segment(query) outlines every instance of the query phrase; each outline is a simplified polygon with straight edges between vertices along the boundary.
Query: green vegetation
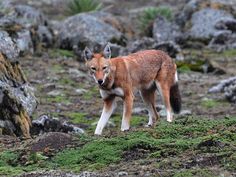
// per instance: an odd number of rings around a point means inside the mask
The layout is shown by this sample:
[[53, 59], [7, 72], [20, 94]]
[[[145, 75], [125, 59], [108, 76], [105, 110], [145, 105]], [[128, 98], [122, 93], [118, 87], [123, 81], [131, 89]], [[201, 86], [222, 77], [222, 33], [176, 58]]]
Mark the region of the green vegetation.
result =
[[84, 93], [82, 97], [83, 97], [84, 100], [91, 100], [93, 96], [97, 97], [99, 95], [98, 92], [98, 88], [95, 86], [91, 88], [86, 92]]
[[50, 58], [67, 57], [75, 57], [75, 55], [73, 51], [62, 49], [50, 49], [48, 53], [49, 53]]
[[68, 5], [68, 11], [70, 15], [72, 15], [84, 12], [96, 11], [101, 10], [102, 6], [102, 2], [101, 4], [98, 0], [71, 0], [69, 4]]
[[220, 105], [223, 106], [221, 105], [223, 104], [218, 101], [211, 99], [204, 99], [203, 101], [202, 99], [201, 105], [206, 108], [211, 108], [216, 107]]
[[[126, 133], [121, 133], [119, 130], [113, 129], [112, 131], [119, 131], [113, 135], [105, 135], [108, 131], [104, 129], [104, 137], [96, 137], [88, 135], [81, 136], [78, 140], [79, 145], [73, 148], [68, 148], [56, 154], [51, 158], [47, 158], [44, 154], [34, 154], [29, 156], [30, 165], [21, 165], [18, 161], [18, 155], [9, 151], [0, 154], [0, 175], [8, 174], [11, 175], [25, 171], [29, 171], [36, 168], [61, 169], [67, 171], [79, 172], [83, 170], [99, 170], [112, 164], [119, 164], [120, 162], [129, 160], [130, 161], [136, 160], [136, 163], [147, 163], [151, 162], [160, 170], [167, 173], [167, 176], [208, 176], [216, 173], [207, 166], [217, 165], [215, 167], [228, 171], [236, 171], [236, 150], [235, 152], [236, 144], [236, 117], [226, 118], [217, 120], [203, 119], [188, 117], [183, 117], [170, 124], [165, 121], [159, 122], [157, 127], [153, 129], [145, 128], [138, 128]], [[84, 114], [74, 113], [70, 116], [76, 118], [78, 122], [83, 121]], [[147, 119], [140, 117], [144, 121]], [[215, 161], [211, 164], [211, 159]], [[188, 165], [188, 169], [184, 168]]]
[[235, 57], [236, 55], [236, 49], [229, 49], [231, 50], [227, 50], [223, 51], [222, 55], [226, 57]]
[[76, 124], [81, 124], [79, 123], [86, 124], [84, 123], [89, 124], [90, 124], [96, 120], [92, 119], [88, 119], [87, 116], [89, 116], [85, 113], [76, 112], [72, 112], [72, 113], [65, 114], [72, 120], [70, 121]]
[[188, 67], [190, 66], [185, 65], [181, 65], [183, 66], [178, 67], [178, 72], [183, 73], [187, 73], [191, 71], [192, 70]]
[[187, 61], [177, 61], [176, 64], [178, 68], [178, 71], [183, 72], [194, 71], [203, 72], [203, 66], [206, 62], [202, 60], [189, 60]]
[[172, 20], [173, 17], [171, 9], [167, 7], [152, 7], [145, 9], [143, 13], [140, 16], [140, 20], [139, 18], [141, 30], [145, 32], [149, 29], [146, 29], [153, 25], [154, 20], [158, 17], [156, 16], [162, 16], [166, 18], [168, 20]]
[[47, 103], [48, 102], [55, 103], [62, 103], [67, 104], [71, 103], [69, 98], [65, 96], [61, 95], [57, 95], [59, 96], [53, 96], [46, 98]]

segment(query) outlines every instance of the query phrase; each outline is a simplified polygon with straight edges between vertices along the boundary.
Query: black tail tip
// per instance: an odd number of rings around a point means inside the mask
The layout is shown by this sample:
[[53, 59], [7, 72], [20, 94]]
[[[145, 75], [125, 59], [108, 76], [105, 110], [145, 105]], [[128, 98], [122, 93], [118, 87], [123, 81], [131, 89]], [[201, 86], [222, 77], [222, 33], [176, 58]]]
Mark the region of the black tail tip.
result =
[[180, 114], [181, 108], [181, 97], [178, 85], [178, 83], [176, 83], [171, 87], [170, 92], [170, 101], [173, 112], [178, 114], [179, 112]]

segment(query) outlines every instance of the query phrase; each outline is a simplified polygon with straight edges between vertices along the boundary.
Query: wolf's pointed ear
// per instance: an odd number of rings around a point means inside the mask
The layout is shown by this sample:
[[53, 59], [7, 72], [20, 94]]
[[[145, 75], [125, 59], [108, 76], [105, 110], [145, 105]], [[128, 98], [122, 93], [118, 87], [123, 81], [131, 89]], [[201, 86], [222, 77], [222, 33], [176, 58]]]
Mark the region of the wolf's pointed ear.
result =
[[93, 53], [92, 54], [91, 50], [87, 47], [86, 46], [83, 52], [84, 57], [87, 62], [89, 60], [92, 59]]
[[108, 43], [105, 47], [103, 53], [104, 57], [108, 59], [112, 58], [111, 57], [111, 51], [110, 44], [108, 41]]

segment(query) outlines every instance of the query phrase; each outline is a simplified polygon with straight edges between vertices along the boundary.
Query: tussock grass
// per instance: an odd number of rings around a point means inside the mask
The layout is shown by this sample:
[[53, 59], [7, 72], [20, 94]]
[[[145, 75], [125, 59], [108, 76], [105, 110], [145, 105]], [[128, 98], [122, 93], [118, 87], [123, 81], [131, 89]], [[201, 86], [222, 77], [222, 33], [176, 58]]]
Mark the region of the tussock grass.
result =
[[71, 0], [68, 4], [68, 13], [71, 15], [73, 15], [84, 12], [96, 11], [101, 10], [102, 6], [102, 2], [101, 4], [98, 0]]

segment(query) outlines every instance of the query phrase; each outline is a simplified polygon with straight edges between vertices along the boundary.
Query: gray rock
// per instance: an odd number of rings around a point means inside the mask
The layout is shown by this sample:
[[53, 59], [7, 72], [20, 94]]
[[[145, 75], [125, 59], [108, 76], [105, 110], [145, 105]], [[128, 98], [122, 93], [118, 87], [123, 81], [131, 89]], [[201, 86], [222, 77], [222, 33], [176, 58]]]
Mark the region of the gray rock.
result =
[[227, 49], [236, 49], [236, 33], [232, 33], [231, 31], [225, 30], [221, 30], [223, 31], [216, 32], [213, 37], [211, 41], [209, 43], [208, 47], [218, 52], [220, 52]]
[[230, 78], [220, 81], [220, 83], [215, 86], [211, 88], [210, 88], [208, 92], [210, 93], [214, 93], [223, 92], [225, 97], [226, 97], [227, 100], [236, 104], [236, 77], [230, 77]]
[[124, 171], [120, 171], [120, 173], [119, 171], [117, 175], [119, 176], [117, 177], [128, 176], [128, 172]]
[[233, 19], [232, 15], [226, 12], [226, 11], [207, 8], [196, 12], [192, 15], [192, 19], [191, 20], [192, 26], [189, 33], [189, 37], [194, 40], [207, 41], [209, 41], [218, 30], [215, 27], [218, 22], [224, 19]]
[[156, 44], [154, 48], [156, 49], [165, 51], [170, 57], [175, 58], [175, 59], [180, 61], [184, 60], [184, 55], [183, 57], [182, 51], [179, 45], [172, 41], [168, 41], [164, 42], [161, 42]]
[[65, 121], [60, 120], [49, 116], [47, 115], [42, 115], [36, 119], [32, 121], [32, 125], [31, 134], [36, 135], [42, 134], [46, 132], [61, 132], [68, 133], [70, 132], [79, 134], [83, 134], [85, 133], [84, 130], [75, 125], [69, 123]]
[[220, 20], [215, 24], [215, 28], [221, 30], [229, 30], [233, 32], [236, 32], [236, 19], [229, 18], [225, 18]]
[[75, 91], [78, 95], [82, 95], [87, 92], [89, 92], [87, 90], [83, 89], [76, 89]]
[[[19, 105], [23, 106], [24, 110], [26, 110], [29, 115], [33, 115], [32, 114], [36, 108], [37, 104], [37, 100], [34, 95], [34, 89], [26, 83], [18, 86], [12, 86], [9, 81], [4, 82], [0, 80], [0, 94], [2, 98], [0, 104], [0, 105], [4, 103], [5, 104], [13, 108], [10, 108], [16, 112], [19, 112]], [[8, 98], [5, 97], [6, 95], [7, 92]], [[8, 101], [5, 100], [7, 99]]]
[[192, 14], [196, 11], [197, 11], [199, 4], [201, 1], [202, 0], [198, 1], [200, 0], [190, 0], [184, 7], [180, 14], [178, 15], [176, 20], [177, 24], [181, 26], [182, 27], [184, 27], [187, 22], [191, 19]]
[[36, 32], [38, 37], [39, 42], [44, 46], [42, 47], [46, 47], [47, 48], [52, 46], [53, 44], [54, 36], [53, 38], [52, 30], [51, 32], [47, 26], [43, 26], [41, 25], [39, 26], [38, 27]]
[[4, 13], [3, 17], [1, 18], [0, 19], [0, 29], [1, 29], [8, 32], [11, 38], [16, 41], [16, 43], [20, 50], [21, 54], [33, 53], [35, 50], [40, 49], [39, 46], [48, 47], [52, 46], [53, 42], [53, 37], [54, 37], [51, 30], [49, 29], [48, 25], [48, 21], [46, 17], [38, 10], [32, 7], [25, 5], [13, 5], [8, 9], [8, 13]]
[[11, 62], [16, 61], [18, 56], [19, 56], [19, 51], [18, 47], [14, 44], [12, 40], [9, 36], [7, 32], [3, 31], [0, 31], [0, 53], [4, 54]]
[[153, 49], [162, 50], [169, 54], [172, 57], [178, 60], [183, 60], [184, 58], [182, 54], [182, 51], [179, 45], [172, 41], [161, 42], [157, 42], [152, 38], [145, 37], [134, 41], [130, 42], [124, 50], [121, 50], [120, 55], [127, 55], [138, 51], [143, 50]]
[[86, 46], [93, 50], [93, 51], [100, 52], [101, 48], [109, 42], [118, 44], [122, 42], [123, 36], [119, 31], [106, 23], [105, 23], [97, 18], [89, 14], [83, 13], [77, 15], [73, 16], [70, 17], [65, 20], [59, 25], [60, 29], [58, 31], [58, 43], [59, 47], [66, 49], [70, 49], [75, 48], [79, 51], [76, 53], [80, 55], [82, 54], [78, 52], [82, 52], [85, 46]]
[[26, 30], [22, 30], [16, 33], [17, 37], [15, 37], [16, 44], [20, 51], [21, 55], [26, 54], [24, 53], [29, 53], [33, 54], [34, 50], [33, 43], [31, 37], [30, 31], [25, 29]]
[[152, 30], [153, 35], [153, 39], [154, 37], [155, 41], [160, 42], [173, 41], [178, 42], [180, 38], [181, 34], [180, 29], [174, 22], [171, 22], [166, 19], [163, 17], [159, 16], [159, 17], [155, 19], [153, 26], [153, 32]]
[[128, 44], [127, 48], [129, 53], [133, 53], [141, 50], [154, 49], [157, 44], [153, 38], [144, 37]]
[[13, 136], [15, 131], [16, 131], [16, 129], [14, 125], [11, 121], [7, 120], [0, 120], [0, 129], [1, 129], [5, 131], [1, 133], [11, 135]]
[[63, 91], [58, 90], [53, 90], [47, 93], [48, 96], [62, 96], [65, 95], [61, 92]]
[[182, 116], [188, 115], [191, 115], [192, 113], [192, 111], [190, 110], [180, 110], [182, 111], [178, 114]]
[[[17, 45], [14, 44], [13, 40], [9, 37], [8, 33], [4, 31], [0, 31], [0, 38], [1, 42], [0, 45], [0, 58], [1, 62], [0, 79], [0, 112], [1, 116], [0, 119], [4, 121], [9, 121], [15, 126], [8, 133], [12, 134], [13, 131], [15, 135], [22, 135], [27, 138], [30, 138], [29, 129], [31, 122], [29, 116], [31, 116], [37, 106], [37, 100], [34, 95], [34, 89], [28, 84], [26, 79], [21, 69], [17, 58], [20, 50], [18, 49]], [[7, 127], [13, 127], [12, 125]], [[9, 125], [8, 123], [4, 125]]]
[[24, 5], [16, 5], [18, 6], [14, 6], [14, 12], [12, 16], [13, 16], [17, 19], [16, 20], [20, 22], [20, 24], [21, 24], [26, 27], [42, 25], [47, 25], [47, 20], [45, 16], [38, 10], [30, 6]]

